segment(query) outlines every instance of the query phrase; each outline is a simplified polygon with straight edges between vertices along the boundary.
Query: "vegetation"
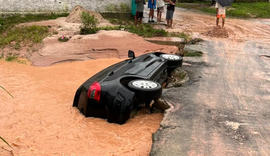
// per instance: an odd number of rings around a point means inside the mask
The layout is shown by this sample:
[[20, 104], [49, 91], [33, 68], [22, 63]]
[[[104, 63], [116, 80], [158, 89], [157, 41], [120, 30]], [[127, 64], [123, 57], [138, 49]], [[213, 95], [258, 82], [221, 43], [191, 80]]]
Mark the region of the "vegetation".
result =
[[[242, 18], [248, 18], [252, 17], [261, 18], [270, 18], [270, 3], [268, 2], [257, 2], [255, 3], [233, 3], [231, 7], [227, 7], [226, 14], [228, 16]], [[192, 3], [176, 3], [177, 7], [181, 7], [185, 8], [198, 10], [209, 13], [214, 14], [216, 13], [216, 11], [214, 7], [211, 7], [209, 6], [210, 2], [196, 2], [196, 4]]]
[[21, 48], [21, 44], [28, 45], [28, 44], [32, 45], [38, 43], [40, 43], [45, 37], [49, 35], [48, 27], [44, 26], [37, 26], [33, 25], [35, 26], [29, 26], [13, 27], [12, 29], [8, 30], [2, 35], [0, 37], [0, 48], [4, 48], [5, 46], [9, 45], [15, 49], [18, 50]]
[[168, 32], [167, 32], [163, 29], [156, 29], [151, 26], [152, 25], [146, 24], [142, 24], [137, 26], [133, 25], [127, 25], [125, 28], [125, 30], [130, 31], [128, 32], [134, 33], [140, 36], [145, 37], [163, 36], [167, 36]]
[[33, 44], [40, 43], [45, 37], [49, 35], [48, 27], [42, 26], [24, 26], [20, 27], [15, 25], [26, 22], [39, 21], [44, 20], [55, 19], [59, 17], [67, 16], [69, 14], [56, 14], [50, 13], [52, 14], [36, 15], [32, 14], [22, 15], [17, 14], [6, 18], [0, 18], [0, 49], [1, 49], [7, 46], [10, 46], [17, 50], [20, 50], [22, 45], [28, 45], [32, 46]]
[[97, 28], [98, 20], [93, 16], [95, 15], [91, 15], [87, 12], [82, 12], [81, 18], [82, 22], [81, 31], [80, 29], [80, 34], [93, 34], [97, 32], [98, 31]]
[[131, 11], [128, 5], [123, 3], [119, 4], [121, 5], [111, 4], [106, 6], [105, 10], [108, 12], [114, 12], [123, 13], [130, 12]]
[[10, 147], [13, 149], [7, 141], [0, 136], [0, 139]]
[[[0, 139], [10, 147], [12, 148], [8, 142], [0, 136]], [[0, 89], [1, 88], [5, 91], [13, 98], [13, 97], [5, 88], [0, 85]]]
[[197, 51], [193, 52], [185, 52], [184, 56], [187, 57], [200, 57], [204, 54], [202, 52], [198, 52]]
[[60, 38], [59, 36], [58, 41], [62, 42], [66, 42], [70, 39], [64, 36], [61, 37]]
[[32, 14], [28, 14], [24, 15], [16, 14], [6, 18], [0, 18], [0, 34], [4, 33], [14, 27], [16, 24], [29, 22], [38, 21], [46, 20], [55, 19], [59, 17], [64, 17], [68, 16], [68, 13], [58, 14], [50, 13], [52, 14], [42, 14], [38, 15]]
[[1, 88], [5, 91], [13, 98], [13, 97], [5, 88], [0, 85], [0, 89]]
[[170, 33], [166, 36], [173, 37], [177, 37], [184, 38], [186, 43], [190, 42], [192, 38], [190, 34], [187, 34], [183, 32], [179, 33], [181, 32], [172, 32]]

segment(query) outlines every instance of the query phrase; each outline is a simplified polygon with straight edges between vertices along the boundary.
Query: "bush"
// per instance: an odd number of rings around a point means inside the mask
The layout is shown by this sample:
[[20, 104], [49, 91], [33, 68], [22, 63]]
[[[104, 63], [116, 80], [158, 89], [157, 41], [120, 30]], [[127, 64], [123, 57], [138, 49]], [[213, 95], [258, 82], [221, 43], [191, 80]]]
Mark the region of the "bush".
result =
[[92, 34], [96, 33], [98, 29], [95, 27], [97, 27], [98, 21], [94, 16], [95, 15], [91, 15], [87, 12], [82, 12], [81, 18], [82, 22], [82, 26], [80, 32], [80, 34]]
[[59, 36], [58, 41], [62, 42], [66, 42], [70, 39], [68, 38], [63, 36], [61, 37], [60, 38]]

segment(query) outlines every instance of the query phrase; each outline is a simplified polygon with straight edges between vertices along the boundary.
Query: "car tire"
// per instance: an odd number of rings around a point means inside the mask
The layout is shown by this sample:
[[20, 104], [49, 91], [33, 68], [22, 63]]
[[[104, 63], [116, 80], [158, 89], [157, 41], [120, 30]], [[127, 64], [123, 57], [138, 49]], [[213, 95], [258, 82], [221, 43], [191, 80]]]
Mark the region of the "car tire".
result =
[[157, 99], [161, 97], [162, 91], [162, 86], [157, 82], [151, 80], [137, 79], [138, 80], [133, 80], [128, 83], [128, 87], [138, 95], [139, 94], [140, 96], [147, 97], [151, 99]]
[[176, 67], [182, 66], [183, 60], [183, 58], [181, 56], [172, 54], [161, 54], [160, 57], [164, 59], [168, 60], [168, 65], [170, 66], [174, 66], [172, 67], [178, 66]]

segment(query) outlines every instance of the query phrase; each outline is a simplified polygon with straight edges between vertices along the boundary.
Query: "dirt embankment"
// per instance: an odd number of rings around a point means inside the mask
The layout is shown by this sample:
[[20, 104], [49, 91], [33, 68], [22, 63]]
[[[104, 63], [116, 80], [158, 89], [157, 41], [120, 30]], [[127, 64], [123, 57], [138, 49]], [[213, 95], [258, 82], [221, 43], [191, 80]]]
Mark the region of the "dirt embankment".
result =
[[[146, 41], [143, 38], [131, 33], [124, 31], [100, 31], [96, 34], [86, 35], [79, 35], [80, 28], [81, 24], [81, 14], [83, 11], [87, 12], [91, 15], [95, 16], [98, 21], [98, 26], [113, 26], [110, 22], [106, 20], [98, 13], [92, 11], [86, 10], [79, 6], [76, 6], [71, 12], [67, 18], [60, 18], [52, 20], [37, 22], [25, 23], [20, 25], [41, 25], [50, 27], [50, 31], [58, 32], [44, 39], [42, 44], [36, 46], [31, 50], [25, 47], [19, 51], [14, 51], [22, 56], [27, 58], [31, 61], [33, 65], [38, 66], [46, 66], [62, 62], [71, 61], [79, 61], [91, 59], [108, 58], [127, 58], [127, 54], [128, 50], [133, 50], [137, 56], [143, 54], [147, 52], [158, 51], [169, 53], [174, 53], [177, 51], [177, 47], [171, 46], [153, 44]], [[64, 36], [70, 39], [68, 42], [59, 42], [57, 38]], [[9, 49], [5, 51], [10, 51]]]

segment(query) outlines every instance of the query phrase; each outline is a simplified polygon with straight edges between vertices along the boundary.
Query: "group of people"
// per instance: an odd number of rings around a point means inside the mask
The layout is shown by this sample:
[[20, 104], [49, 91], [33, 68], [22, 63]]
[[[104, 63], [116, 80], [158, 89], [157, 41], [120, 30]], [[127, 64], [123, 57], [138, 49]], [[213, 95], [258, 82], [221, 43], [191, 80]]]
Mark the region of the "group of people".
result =
[[[166, 16], [167, 24], [167, 28], [172, 28], [173, 21], [173, 17], [175, 9], [176, 0], [148, 0], [148, 8], [150, 9], [149, 14], [149, 19], [148, 21], [149, 23], [154, 22], [154, 11], [157, 7], [157, 22], [161, 22], [162, 11], [163, 13], [164, 11], [164, 7], [166, 2], [167, 8]], [[144, 0], [134, 0], [137, 5], [135, 19], [135, 24], [141, 24], [142, 22], [143, 14], [144, 10], [144, 6], [146, 3], [146, 1]], [[220, 25], [219, 24], [219, 19], [222, 18], [222, 27], [224, 27], [225, 21], [226, 7], [222, 7], [217, 1], [215, 5], [216, 11], [216, 26]]]
[[[151, 23], [151, 22], [155, 22], [154, 19], [154, 11], [157, 7], [157, 22], [161, 22], [162, 11], [163, 13], [164, 11], [164, 7], [166, 2], [167, 8], [166, 18], [167, 22], [167, 28], [172, 28], [173, 19], [173, 15], [174, 13], [176, 0], [148, 0], [148, 8], [150, 9], [149, 14], [149, 18], [148, 22]], [[144, 9], [144, 4], [146, 4], [145, 0], [135, 0], [135, 4], [137, 4], [137, 6], [135, 18], [135, 23], [137, 24], [141, 24], [142, 22], [143, 15]]]

